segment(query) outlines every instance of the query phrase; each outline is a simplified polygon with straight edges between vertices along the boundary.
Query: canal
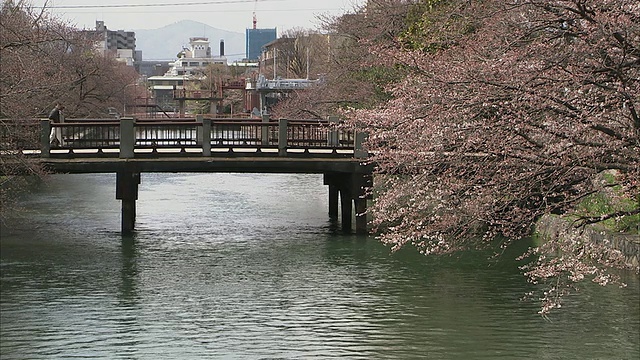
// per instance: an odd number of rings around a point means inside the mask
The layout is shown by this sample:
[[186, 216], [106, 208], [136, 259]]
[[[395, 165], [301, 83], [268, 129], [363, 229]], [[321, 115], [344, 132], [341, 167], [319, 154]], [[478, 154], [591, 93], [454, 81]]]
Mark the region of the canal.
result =
[[46, 183], [35, 185], [32, 193], [19, 199], [23, 208], [2, 224], [0, 246], [0, 359], [90, 359], [296, 359], [300, 358], [407, 359], [640, 359], [640, 278], [627, 274], [627, 289], [586, 284], [577, 294], [568, 297], [563, 308], [544, 319], [537, 314], [539, 304], [520, 300], [526, 292], [536, 289], [523, 278], [515, 258], [524, 247], [493, 261], [487, 254], [466, 253], [451, 257], [423, 257], [408, 249], [394, 254], [370, 237], [345, 234], [327, 216], [327, 188], [322, 185], [322, 176], [265, 174], [142, 174], [135, 236], [123, 239], [120, 233], [120, 203], [115, 198], [115, 175], [55, 175]]

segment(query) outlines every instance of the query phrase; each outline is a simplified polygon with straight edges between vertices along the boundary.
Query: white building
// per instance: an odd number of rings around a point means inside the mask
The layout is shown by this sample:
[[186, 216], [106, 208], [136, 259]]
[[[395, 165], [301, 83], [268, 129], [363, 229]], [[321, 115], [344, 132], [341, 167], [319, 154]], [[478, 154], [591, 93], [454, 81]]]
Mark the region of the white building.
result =
[[179, 58], [173, 62], [172, 66], [169, 71], [164, 75], [169, 76], [192, 76], [197, 74], [199, 70], [211, 64], [218, 64], [227, 65], [227, 59], [223, 54], [219, 56], [212, 56], [208, 38], [200, 37], [192, 37], [190, 40], [190, 47], [187, 49], [183, 49], [179, 54]]
[[103, 21], [96, 21], [95, 31], [88, 31], [97, 35], [98, 40], [95, 46], [97, 51], [101, 52], [104, 56], [113, 56], [117, 60], [125, 63], [129, 66], [135, 66], [137, 71], [136, 65], [142, 60], [142, 55], [141, 51], [136, 50], [136, 44], [135, 32], [120, 30], [115, 31], [111, 30], [108, 30]]
[[176, 106], [174, 99], [174, 91], [179, 91], [185, 88], [185, 82], [192, 80], [201, 80], [204, 76], [201, 74], [203, 69], [212, 64], [227, 66], [227, 59], [224, 55], [224, 44], [221, 40], [219, 56], [213, 56], [208, 38], [204, 37], [191, 37], [189, 47], [182, 50], [178, 55], [180, 57], [170, 64], [170, 69], [162, 76], [152, 76], [148, 78], [149, 85], [159, 106], [166, 107]]

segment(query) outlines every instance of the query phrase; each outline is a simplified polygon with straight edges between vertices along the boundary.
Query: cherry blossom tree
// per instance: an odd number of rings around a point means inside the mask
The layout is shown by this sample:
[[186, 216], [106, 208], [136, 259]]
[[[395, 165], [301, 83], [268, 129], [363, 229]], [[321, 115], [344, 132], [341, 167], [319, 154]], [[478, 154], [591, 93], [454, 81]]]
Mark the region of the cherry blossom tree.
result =
[[[372, 224], [381, 241], [396, 250], [410, 244], [424, 254], [444, 254], [492, 246], [498, 238], [503, 249], [533, 233], [535, 222], [548, 213], [564, 216], [578, 226], [616, 219], [638, 218], [640, 199], [638, 192], [640, 173], [640, 2], [629, 0], [515, 0], [511, 1], [369, 0], [366, 5], [347, 15], [330, 20], [328, 28], [345, 39], [341, 53], [333, 55], [325, 86], [300, 93], [275, 107], [278, 115], [304, 114], [323, 117], [339, 110], [350, 126], [369, 133], [368, 148], [377, 167], [373, 189]], [[614, 269], [625, 268], [638, 272], [638, 267], [627, 263], [621, 253], [607, 244], [586, 242], [569, 229], [557, 240], [548, 241], [522, 255], [524, 272], [533, 283], [545, 283], [541, 297], [543, 314], [560, 305], [561, 297], [586, 278], [600, 284], [620, 283]], [[599, 192], [596, 179], [605, 172], [614, 178], [608, 187], [618, 187], [616, 195], [629, 205], [597, 216], [575, 215], [580, 203]]]
[[[405, 69], [383, 66], [375, 63], [376, 54], [370, 52], [370, 48], [393, 48], [396, 37], [401, 35], [405, 28], [405, 18], [412, 7], [409, 2], [394, 0], [370, 0], [368, 6], [355, 9], [354, 13], [336, 17], [325, 17], [320, 19], [324, 26], [324, 32], [329, 34], [326, 38], [326, 44], [310, 43], [309, 46], [314, 48], [312, 57], [327, 58], [320, 61], [315, 61], [313, 73], [322, 74], [322, 82], [320, 86], [291, 94], [286, 101], [279, 102], [272, 111], [274, 116], [293, 118], [324, 118], [336, 114], [337, 110], [344, 107], [369, 108], [390, 97], [385, 85], [401, 80]], [[301, 35], [299, 31], [287, 35], [292, 37]]]
[[[78, 30], [61, 20], [53, 17], [44, 8], [35, 8], [23, 0], [15, 1], [9, 0], [3, 2], [0, 9], [0, 143], [2, 152], [0, 166], [2, 173], [22, 172], [43, 175], [37, 165], [21, 154], [20, 148], [39, 148], [39, 128], [34, 119], [45, 118], [57, 102], [64, 104], [66, 117], [103, 117], [108, 107], [122, 106], [125, 102], [126, 86], [135, 82], [138, 77], [134, 70], [112, 59], [95, 52], [96, 37], [94, 33]], [[2, 200], [6, 201], [7, 183], [19, 181], [21, 177], [6, 177], [2, 178]]]
[[[408, 70], [405, 78], [386, 87], [392, 98], [375, 108], [346, 110], [345, 114], [355, 128], [369, 132], [368, 147], [377, 166], [375, 202], [371, 210], [374, 226], [382, 241], [396, 249], [411, 244], [424, 254], [442, 254], [486, 245], [501, 234], [504, 247], [532, 233], [535, 221], [545, 214], [566, 214], [595, 190], [593, 179], [603, 171], [614, 171], [616, 184], [637, 204], [630, 209], [609, 215], [618, 218], [639, 214], [638, 182], [640, 178], [640, 3], [632, 0], [524, 0], [507, 2], [495, 0], [478, 2], [460, 1], [414, 1], [414, 9], [423, 9], [401, 35], [393, 38], [386, 47], [368, 47], [372, 54], [370, 66], [400, 67]], [[616, 280], [610, 268], [630, 267], [618, 253], [603, 244], [585, 244], [575, 237], [568, 237], [562, 242], [550, 242], [531, 250], [532, 254], [560, 254], [556, 256], [542, 256], [524, 268], [533, 282], [549, 282], [554, 285], [543, 295], [543, 313], [559, 305], [557, 294], [565, 293], [574, 282], [589, 278], [601, 285]], [[583, 222], [594, 222], [599, 219], [588, 218]]]

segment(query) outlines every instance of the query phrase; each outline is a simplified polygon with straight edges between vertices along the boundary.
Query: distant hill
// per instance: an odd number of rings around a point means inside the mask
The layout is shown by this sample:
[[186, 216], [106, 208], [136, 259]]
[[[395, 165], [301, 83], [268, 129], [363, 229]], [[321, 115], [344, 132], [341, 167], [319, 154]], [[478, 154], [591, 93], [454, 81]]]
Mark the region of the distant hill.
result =
[[245, 34], [218, 29], [203, 23], [189, 20], [184, 20], [156, 29], [152, 29], [134, 30], [136, 35], [136, 50], [141, 50], [142, 54], [143, 60], [172, 60], [176, 58], [177, 53], [189, 45], [189, 38], [194, 37], [205, 37], [209, 38], [213, 56], [219, 56], [219, 43], [221, 39], [225, 41], [225, 54], [230, 61], [239, 60], [245, 57]]

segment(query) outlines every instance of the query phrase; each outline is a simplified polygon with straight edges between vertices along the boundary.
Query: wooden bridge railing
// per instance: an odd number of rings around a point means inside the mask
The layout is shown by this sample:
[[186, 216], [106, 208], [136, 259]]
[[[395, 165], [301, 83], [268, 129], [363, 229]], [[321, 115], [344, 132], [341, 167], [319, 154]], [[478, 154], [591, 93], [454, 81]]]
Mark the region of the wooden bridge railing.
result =
[[60, 149], [68, 149], [71, 154], [78, 149], [117, 149], [121, 158], [135, 158], [135, 149], [141, 149], [180, 148], [183, 153], [188, 148], [199, 149], [203, 156], [211, 156], [212, 149], [219, 148], [230, 149], [240, 147], [263, 149], [277, 149], [278, 156], [287, 156], [289, 149], [319, 149], [332, 150], [332, 154], [337, 154], [337, 150], [352, 150], [355, 158], [365, 158], [368, 154], [361, 148], [366, 134], [357, 134], [352, 130], [339, 128], [337, 119], [321, 120], [294, 120], [280, 119], [273, 122], [267, 115], [260, 120], [243, 118], [233, 119], [213, 119], [200, 117], [164, 120], [136, 120], [132, 118], [122, 118], [118, 120], [83, 119], [51, 124], [48, 120], [41, 120], [41, 157], [51, 157], [51, 146], [49, 142], [49, 135], [52, 127], [60, 140]]

